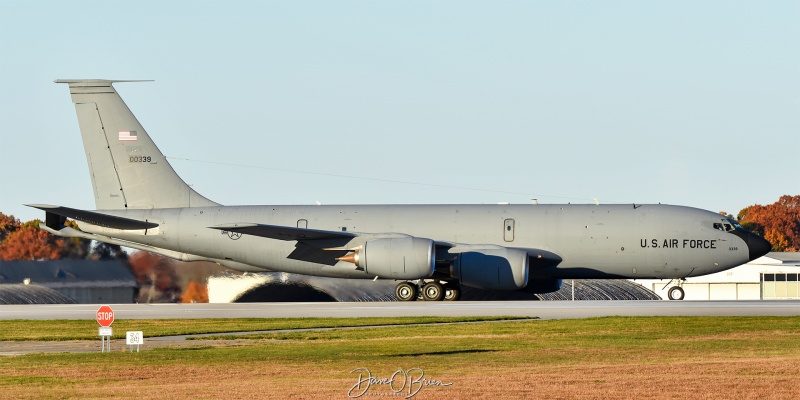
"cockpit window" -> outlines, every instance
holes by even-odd
[[[744,230],[744,228],[739,224],[735,221],[729,218],[728,217],[727,222],[732,225],[734,229]]]
[[[724,224],[725,231],[733,231],[734,229],[733,225],[729,224]]]
[[[729,232],[733,231],[737,229],[743,229],[739,224],[734,221],[730,219],[726,219],[724,223],[715,223],[713,224],[713,228],[721,231]]]

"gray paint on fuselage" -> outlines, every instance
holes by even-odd
[[[105,211],[109,214],[160,223],[157,234],[140,234],[81,225],[86,231],[106,234],[128,240],[215,259],[229,259],[270,270],[322,276],[357,278],[373,278],[350,263],[340,262],[332,266],[286,258],[295,248],[295,241],[268,240],[244,234],[234,240],[225,232],[208,227],[233,223],[255,223],[296,227],[299,220],[305,220],[309,229],[366,233],[398,233],[456,244],[495,245],[533,250],[530,278],[672,278],[703,275],[728,269],[748,261],[747,244],[734,234],[713,228],[713,223],[724,220],[723,216],[708,211],[687,207],[663,205],[541,205],[369,205],[285,206],[227,206],[173,209]],[[514,241],[504,241],[505,219],[514,219]],[[536,262],[537,251],[555,253],[557,261],[547,257],[540,263]]]

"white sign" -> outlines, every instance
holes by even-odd
[[[141,345],[144,343],[143,332],[141,331],[127,331],[126,334],[126,345]]]
[[[100,327],[99,330],[99,336],[112,336],[112,328],[110,327]]]

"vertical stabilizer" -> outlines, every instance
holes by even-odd
[[[217,204],[198,194],[180,178],[157,147],[115,90],[112,83],[125,81],[99,80],[56,80],[55,83],[68,83],[72,100],[75,105],[95,195],[96,208],[100,210],[168,208],[213,206]]]

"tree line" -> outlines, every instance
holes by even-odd
[[[746,207],[738,213],[737,218],[740,224],[747,229],[763,237],[771,243],[773,251],[782,252],[800,252],[800,195],[783,195],[776,202],[765,206],[757,204]]]

